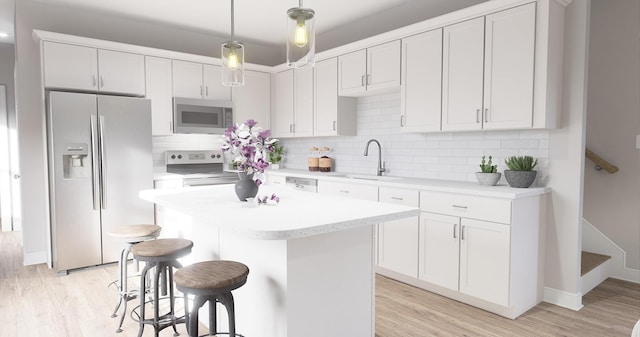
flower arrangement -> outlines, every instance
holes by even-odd
[[[274,144],[278,140],[270,138],[272,132],[268,129],[263,129],[257,125],[256,121],[250,119],[241,124],[236,124],[228,128],[224,134],[225,140],[221,151],[230,153],[233,161],[239,171],[245,172],[248,175],[254,174],[253,179],[258,186],[262,185],[262,180],[264,171],[269,165],[267,158],[269,152],[274,151]]]

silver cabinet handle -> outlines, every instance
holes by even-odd
[[[289,129],[290,131],[288,132],[293,133],[293,124],[290,124],[290,128]]]
[[[487,123],[488,121],[488,108],[485,108],[484,113],[484,122]]]
[[[464,231],[466,226],[462,226],[461,229],[461,240],[465,240],[465,234],[464,236],[465,231]]]
[[[94,75],[92,75],[92,86],[95,87],[97,83],[96,78],[96,76]]]
[[[368,86],[369,85],[371,84],[370,76],[371,77],[368,73],[366,76],[367,80],[366,82]]]
[[[200,96],[203,96],[203,86],[200,86]]]
[[[100,77],[100,88],[104,87],[104,80],[102,74]]]
[[[400,124],[401,127],[404,127],[405,126],[404,123],[405,116],[403,115],[401,115]]]
[[[20,175],[18,174],[14,174],[13,178],[16,179],[20,179]]]
[[[457,205],[453,204],[452,207],[457,208],[463,209],[467,209],[469,207],[465,206]]]
[[[404,199],[401,197],[391,197],[391,199],[396,200],[402,201]]]
[[[292,124],[292,133],[296,134],[295,133],[295,124],[296,123]]]
[[[454,224],[453,227],[453,238],[457,238],[456,234],[457,228],[457,224]]]
[[[477,109],[476,114],[476,123],[480,123],[480,117],[479,119],[480,109]]]
[[[208,86],[205,86],[205,94],[208,98],[209,95]]]
[[[339,192],[343,193],[347,193],[347,194],[351,192],[348,190],[339,190]]]
[[[336,131],[337,129],[337,124],[336,126],[337,121],[333,121],[333,131]]]
[[[361,78],[361,86],[365,86],[365,81],[364,83],[365,79],[364,81],[365,75],[362,75]]]
[[[101,179],[100,183],[101,193],[101,201],[102,209],[107,209],[107,194],[106,177],[107,173],[106,166],[105,140],[104,131],[104,125],[105,123],[103,115],[100,115],[98,121],[99,131],[98,138],[99,136],[100,158],[100,175]]]
[[[99,180],[98,182],[99,173],[97,157],[97,152],[96,141],[97,143],[96,134],[96,118],[93,114],[90,117],[90,130],[91,134],[90,137],[91,147],[92,173],[92,189],[93,207],[94,211],[99,209],[99,200],[100,196],[98,195],[99,187]]]

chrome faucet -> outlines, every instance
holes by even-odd
[[[364,156],[368,156],[368,151],[370,143],[375,142],[378,146],[379,150],[378,161],[377,176],[381,176],[383,171],[384,173],[385,171],[384,162],[381,161],[381,146],[379,142],[375,139],[370,139],[367,143],[365,147]]]

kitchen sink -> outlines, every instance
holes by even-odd
[[[336,175],[332,175],[332,177],[340,177],[358,180],[380,181],[393,181],[403,179],[402,177],[382,176],[369,175],[353,174],[334,174]]]

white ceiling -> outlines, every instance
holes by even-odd
[[[355,40],[381,33],[380,29],[389,30],[479,3],[487,0],[308,0],[303,3],[303,7],[312,8],[316,13],[316,30],[318,35],[328,32],[334,32],[326,36],[335,36],[344,41],[345,36],[353,35]],[[121,17],[164,24],[183,29],[209,33],[217,36],[228,37],[230,30],[230,0],[54,0],[30,0],[38,3],[72,8],[95,12],[107,16]],[[235,5],[235,25],[236,39],[241,41],[245,40],[273,45],[283,44],[286,28],[286,9],[299,6],[297,0],[236,0]],[[14,2],[24,0],[0,0],[0,31],[6,30],[13,41],[13,12]],[[330,47],[336,46],[330,42],[324,44],[318,39],[318,44]]]

